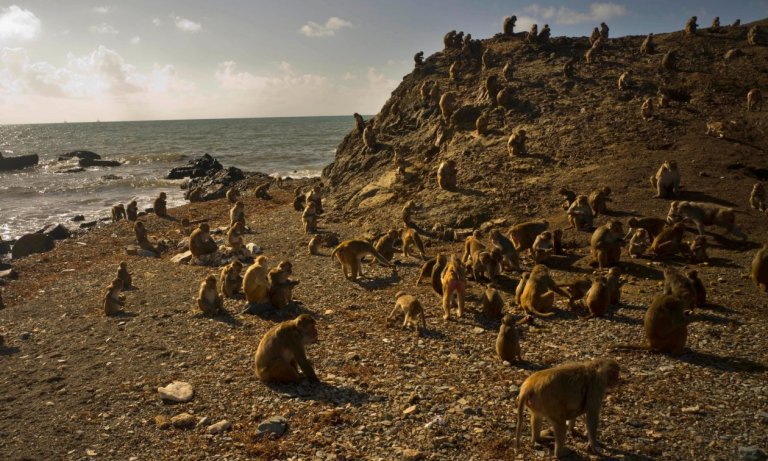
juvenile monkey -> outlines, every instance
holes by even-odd
[[[266,266],[267,260],[265,256],[258,256],[252,265],[248,267],[242,281],[242,287],[246,300],[249,304],[253,303],[260,304],[268,302],[269,288],[269,283],[267,277],[267,270]]]
[[[753,185],[749,200],[751,208],[756,209],[762,212],[766,211],[766,192],[765,188],[762,183],[757,183]]]
[[[641,45],[640,52],[643,54],[653,54],[655,51],[655,45],[653,42],[653,33],[649,33],[642,43]]]
[[[258,198],[265,200],[271,199],[271,195],[269,193],[269,189],[271,185],[271,182],[267,182],[260,185],[254,189],[254,195]]]
[[[523,272],[519,281],[516,287],[515,294],[515,300],[516,306],[522,308],[522,295],[528,280],[530,277],[530,272]]]
[[[483,53],[481,57],[481,69],[484,70],[488,70],[491,66],[492,68],[492,63],[493,59],[491,50],[487,48],[486,48]]]
[[[111,211],[112,221],[116,222],[122,219],[126,219],[126,210],[123,204],[119,204],[114,206],[113,206]]]
[[[608,272],[606,279],[608,290],[610,294],[610,304],[615,305],[619,303],[621,298],[621,279],[620,281],[621,269],[618,267],[612,267]]]
[[[456,298],[458,307],[457,314],[457,318],[461,318],[463,314],[465,301],[466,288],[467,282],[464,268],[460,261],[453,255],[452,255],[441,275],[441,279],[443,300],[442,302],[444,314],[443,319],[447,321],[450,319],[450,310],[454,302],[454,298]]]
[[[500,318],[505,304],[503,299],[499,291],[489,286],[483,293],[481,300],[482,312],[488,318],[494,320]]]
[[[593,223],[594,215],[589,203],[587,196],[583,195],[579,195],[566,212],[571,227],[580,230],[591,230],[593,227]]]
[[[704,235],[704,226],[709,225],[713,225],[724,228],[731,234],[743,240],[746,239],[746,235],[735,225],[735,209],[724,207],[708,203],[681,201],[673,201],[670,206],[667,218],[668,222],[683,222],[687,220],[693,222],[698,231],[699,235]]]
[[[270,302],[275,308],[282,309],[289,305],[292,301],[292,289],[300,282],[289,278],[292,272],[292,264],[287,261],[281,261],[276,267],[270,270],[267,277],[269,286],[269,294]]]
[[[695,270],[691,270],[686,273],[686,275],[690,281],[694,289],[695,295],[694,307],[704,307],[706,304],[706,290],[704,284],[698,276],[698,272]]]
[[[105,292],[104,297],[104,311],[106,316],[111,316],[120,312],[125,303],[125,297],[120,293],[123,289],[123,283],[121,279],[115,278]]]
[[[449,70],[449,79],[452,81],[458,81],[459,77],[459,61],[455,61],[450,65]]]
[[[121,261],[118,266],[118,270],[117,273],[116,278],[120,279],[123,283],[123,289],[128,290],[132,288],[132,279],[131,275],[128,271],[127,267],[127,263],[125,261]]]
[[[456,165],[454,160],[449,159],[440,163],[437,173],[437,179],[439,187],[444,190],[452,190],[456,188],[457,174]]]
[[[238,190],[233,187],[231,187],[227,190],[226,194],[226,198],[229,203],[234,204],[239,200],[240,196],[240,194]]]
[[[363,240],[347,240],[340,243],[333,251],[331,255],[331,259],[337,259],[341,265],[345,278],[352,280],[356,280],[359,276],[363,276],[362,271],[361,260],[369,254],[373,256],[382,264],[388,267],[392,267],[392,264],[369,243]]]
[[[133,201],[129,202],[126,208],[126,216],[129,221],[136,221],[138,216],[138,208],[137,203],[134,199]]]
[[[669,71],[675,71],[676,66],[677,62],[677,54],[674,50],[670,50],[663,55],[661,62],[661,69]]]
[[[548,43],[550,42],[551,30],[548,24],[545,24],[539,34],[537,38],[540,43]]]
[[[594,27],[592,32],[590,36],[590,46],[594,45],[594,44],[600,37],[600,32],[598,28],[599,27]]]
[[[363,141],[365,148],[369,151],[375,151],[377,146],[376,136],[374,130],[372,126],[366,126],[363,132]]]
[[[476,136],[482,136],[488,133],[489,117],[487,113],[483,113],[476,119]]]
[[[416,206],[414,200],[408,200],[405,204],[402,210],[401,214],[404,225],[406,228],[412,227],[412,214]]]
[[[244,225],[246,220],[245,216],[244,207],[244,203],[238,200],[233,206],[230,210],[230,227],[234,226],[237,221],[242,221]]]
[[[199,224],[197,228],[190,234],[189,241],[189,249],[193,256],[204,264],[212,264],[214,261],[219,247],[210,235],[210,228],[208,224],[204,222]]]
[[[760,90],[756,88],[749,90],[747,97],[747,110],[750,111],[755,110],[759,111],[762,110],[762,105],[763,99],[762,94]]]
[[[692,280],[682,273],[672,268],[668,267],[664,269],[664,275],[663,294],[668,295],[675,294],[689,302],[689,306],[685,307],[695,307],[696,297],[696,289]]]
[[[212,274],[207,276],[205,280],[201,283],[198,295],[197,302],[199,309],[207,316],[215,316],[223,311],[223,302],[218,292],[215,275]]]
[[[528,154],[525,146],[526,138],[526,130],[519,128],[511,134],[508,140],[507,145],[507,149],[510,156],[518,156]]]
[[[145,250],[155,253],[156,255],[160,253],[160,249],[151,243],[148,237],[148,233],[142,221],[137,221],[134,225],[134,230],[137,242],[140,247]]]
[[[451,92],[447,92],[441,96],[439,102],[439,106],[443,119],[446,124],[450,122],[450,118],[453,113],[456,109],[456,99],[455,94]]]
[[[308,251],[310,255],[318,255],[318,247],[320,244],[320,240],[321,240],[319,235],[314,235],[310,240],[308,246]]]
[[[583,278],[571,280],[566,283],[558,284],[558,287],[563,288],[568,294],[568,305],[574,311],[577,307],[577,302],[583,299],[590,290],[592,283],[589,279]]]
[[[234,298],[239,291],[242,284],[242,278],[240,274],[242,269],[242,263],[236,259],[229,264],[223,267],[220,272],[219,285],[220,283],[221,296],[225,298]]]
[[[538,35],[538,28],[537,24],[533,24],[530,28],[528,34],[527,32],[526,39],[525,39],[527,43],[535,43]]]
[[[393,257],[395,252],[394,245],[399,237],[398,231],[394,229],[391,229],[388,231],[376,241],[374,247],[387,261],[391,261]]]
[[[535,264],[540,264],[547,260],[554,252],[552,233],[548,231],[545,231],[537,236],[531,248],[531,255]]]
[[[512,271],[520,271],[520,261],[519,254],[513,243],[499,231],[497,229],[493,229],[490,233],[491,242],[493,246],[501,251],[502,255],[502,268]]]
[[[403,256],[406,257],[412,256],[411,247],[415,246],[419,253],[419,257],[424,261],[426,258],[424,244],[419,234],[414,228],[403,228],[400,233],[402,241]]]
[[[594,261],[598,263],[598,267],[602,269],[617,265],[620,261],[621,249],[624,243],[624,236],[622,224],[617,219],[595,229],[591,239],[591,253]]]
[[[606,187],[592,191],[588,199],[589,206],[592,210],[594,218],[604,213],[605,215],[608,210],[607,203],[613,200],[609,197],[611,193],[611,188],[606,186]]]
[[[538,221],[529,221],[512,225],[508,234],[509,238],[515,246],[515,249],[520,252],[530,249],[535,241],[537,236],[548,229],[548,221],[544,220]]]
[[[164,218],[168,217],[167,213],[167,209],[166,196],[165,192],[160,192],[159,196],[154,200],[153,206],[155,214],[159,217]]]
[[[358,113],[354,113],[353,116],[355,120],[355,124],[358,134],[362,135],[364,131],[365,127],[365,122],[362,116]]]
[[[471,271],[474,280],[479,282],[483,276],[495,283],[500,275],[500,265],[503,258],[500,251],[495,249],[491,251],[478,251],[471,253],[471,256],[469,264],[471,265]]]
[[[649,250],[661,258],[671,257],[680,251],[683,247],[682,241],[685,231],[685,227],[681,222],[666,228],[655,237]]]
[[[555,442],[554,455],[559,458],[567,456],[573,451],[565,446],[567,427],[573,428],[573,422],[581,415],[586,414],[588,452],[599,455],[599,447],[597,439],[597,431],[600,411],[607,389],[617,386],[619,382],[620,366],[614,359],[599,359],[577,363],[568,363],[552,368],[536,372],[526,379],[519,390],[517,409],[516,447],[519,447],[522,426],[523,410],[527,407],[531,414],[532,444],[542,441],[541,427],[543,418],[547,420],[553,425]]]
[[[689,250],[690,248],[690,257],[692,262],[697,263],[705,262],[709,259],[707,252],[708,245],[706,236],[698,235],[690,243]]]
[[[716,16],[713,20],[710,28],[710,32],[715,33],[720,33],[721,31],[720,18]]]
[[[512,63],[508,63],[503,67],[502,74],[506,82],[510,84],[513,80],[514,74],[514,67]]]
[[[630,77],[630,71],[624,71],[620,76],[618,80],[618,88],[621,92],[630,88],[632,84]]]
[[[422,280],[430,278],[433,269],[437,260],[436,256],[435,258],[431,258],[423,262],[420,268],[419,275],[416,282],[416,286],[418,286]]]
[[[516,323],[512,314],[507,314],[503,317],[496,341],[496,350],[498,357],[502,360],[512,364],[518,361],[523,361],[520,348],[519,339],[516,327]]]
[[[574,74],[574,66],[577,61],[577,58],[573,57],[567,61],[566,62],[563,66],[562,71],[563,75],[566,79],[570,79],[573,78]]]
[[[442,274],[444,270],[448,263],[448,256],[444,254],[438,254],[430,275],[430,280],[433,290],[437,295],[442,297],[443,293],[442,284]]]
[[[667,222],[665,219],[652,217],[645,217],[639,218],[633,217],[628,220],[627,224],[629,229],[628,234],[636,229],[643,229],[647,231],[649,239],[653,239],[667,227]]]
[[[627,251],[628,255],[632,258],[636,258],[642,256],[647,249],[649,248],[650,244],[650,240],[649,235],[647,230],[643,228],[636,229],[629,242],[629,245]]]
[[[685,31],[686,35],[695,35],[697,31],[698,26],[697,22],[697,18],[696,16],[692,16],[687,22],[685,26]]]
[[[426,330],[426,324],[423,306],[415,296],[409,295],[403,291],[399,291],[395,296],[396,301],[395,306],[387,318],[387,324],[401,314],[405,315],[404,316],[403,328],[411,327],[418,332],[419,324],[420,319],[422,330]]]
[[[653,119],[653,102],[652,98],[648,97],[644,101],[641,107],[641,115],[643,120],[647,121]]]
[[[672,160],[665,160],[656,173],[656,174],[650,177],[651,187],[657,191],[655,198],[670,198],[678,195],[680,190],[680,175],[676,161]]]
[[[578,195],[574,192],[564,187],[562,187],[558,190],[558,194],[563,197],[563,201],[561,205],[563,210],[568,210],[573,203],[576,199]]]
[[[765,242],[760,250],[758,250],[753,258],[751,265],[751,277],[759,290],[768,293],[768,242]]]
[[[305,234],[317,233],[317,218],[316,207],[314,202],[308,202],[302,214],[302,222]]]
[[[611,300],[611,295],[606,278],[602,276],[596,276],[593,280],[591,287],[587,294],[585,303],[590,313],[589,317],[592,318],[601,316],[606,312]]]
[[[261,340],[255,354],[255,369],[257,378],[263,382],[272,383],[291,383],[300,381],[302,377],[306,377],[310,382],[316,383],[320,382],[311,364],[306,355],[305,347],[316,342],[318,337],[316,322],[312,317],[306,314],[302,314],[295,319],[283,322],[270,329]],[[298,372],[300,368],[303,375]]]
[[[497,94],[496,99],[496,105],[505,108],[510,108],[513,103],[514,99],[513,91],[510,87],[505,87],[500,90]]]
[[[601,22],[600,27],[600,37],[606,41],[609,37],[609,28],[605,22]]]
[[[473,254],[486,250],[486,246],[480,239],[481,235],[479,230],[474,230],[472,234],[465,239],[461,261],[466,264],[468,262],[469,262]]]
[[[242,253],[244,248],[242,235],[245,231],[244,227],[244,223],[241,221],[237,221],[234,226],[230,227],[226,235],[228,245],[232,250],[232,254],[237,257]]]
[[[554,296],[556,293],[564,297],[568,298],[569,294],[559,287],[551,277],[546,266],[537,263],[532,270],[527,280],[520,298],[521,307],[528,313],[541,317],[548,317],[554,315],[552,311],[554,304]]]

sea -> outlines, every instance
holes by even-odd
[[[73,216],[82,215],[89,221],[108,216],[112,205],[137,200],[140,210],[149,207],[159,192],[166,191],[169,207],[183,204],[182,180],[165,180],[165,176],[172,167],[184,165],[205,153],[211,154],[225,167],[234,166],[246,171],[260,171],[274,176],[307,177],[319,176],[323,168],[333,161],[336,149],[344,137],[355,126],[352,116],[269,118],[40,124],[34,125],[0,125],[0,151],[5,157],[37,153],[40,157],[40,165],[26,169],[0,173],[0,236],[6,240],[39,230],[48,224],[61,223],[74,229],[79,225],[70,221]],[[82,172],[64,174],[60,171],[74,165],[57,160],[59,155],[76,150],[94,151],[104,159],[121,161],[122,166],[109,168],[89,168]]]

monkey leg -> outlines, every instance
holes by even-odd
[[[535,444],[544,441],[541,436],[542,418],[541,416],[531,409],[531,416],[530,420],[531,430],[531,443],[533,447]]]
[[[342,268],[344,276],[346,279],[350,279],[350,272],[347,264],[342,262]]]
[[[557,422],[553,422],[554,435],[555,441],[555,445],[554,449],[556,457],[561,458],[567,456],[572,453],[572,450],[566,447],[565,446],[566,434],[567,434],[565,421],[561,421]]]
[[[396,305],[387,318],[386,320],[388,324],[389,323],[394,319],[395,319],[399,310],[401,309],[399,304],[396,304]]]
[[[462,317],[464,311],[465,297],[465,289],[462,287],[457,290],[458,304],[458,310],[457,317],[460,318]]]
[[[301,377],[297,370],[297,367],[293,364],[284,360],[276,360],[262,371],[261,376],[262,380],[271,382],[286,383],[290,383],[299,381]]]
[[[444,289],[443,292],[443,300],[442,302],[444,313],[443,319],[447,321],[450,317],[450,310],[452,298],[452,289]]]

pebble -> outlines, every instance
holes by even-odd
[[[481,327],[474,327],[472,331],[475,334],[482,334],[485,330]]]
[[[163,400],[175,402],[188,402],[194,397],[194,389],[190,383],[179,381],[175,381],[164,387],[157,388],[158,392]]]
[[[163,430],[168,428],[171,426],[171,422],[169,418],[167,416],[161,415],[157,415],[154,419],[156,427],[159,429]]]
[[[197,427],[209,426],[210,425],[212,420],[211,419],[210,417],[206,416],[207,417],[200,418],[197,423],[196,426]]]
[[[740,460],[745,461],[765,461],[767,457],[765,451],[764,451],[758,447],[742,447],[744,446],[738,448],[738,455]]]
[[[404,410],[403,409],[403,414],[406,415],[412,414],[413,413],[417,410],[417,406],[416,405],[412,405],[410,406]]]
[[[424,454],[418,450],[412,449],[402,449],[402,455],[403,459],[407,461],[417,461],[422,460],[426,458]]]
[[[184,429],[189,429],[195,427],[197,422],[196,417],[186,412],[184,412],[171,418],[170,421],[173,426],[177,428]]]
[[[210,434],[219,434],[231,429],[232,427],[232,423],[225,419],[225,420],[220,421],[207,427],[206,432]]]
[[[274,416],[261,422],[256,429],[255,437],[258,438],[269,437],[274,438],[278,438],[286,432],[288,425],[287,419],[281,416]]]

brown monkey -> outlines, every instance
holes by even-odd
[[[496,341],[496,350],[498,357],[502,360],[512,364],[518,361],[523,361],[520,348],[519,339],[516,327],[516,323],[512,314],[506,314],[502,319],[501,325],[499,331]]]
[[[637,349],[648,350],[677,355],[683,354],[687,338],[687,327],[690,320],[685,314],[685,310],[691,306],[691,299],[681,297],[679,293],[663,294],[655,298],[646,312],[644,319],[644,331],[647,343],[643,345],[618,345],[615,349]]]
[[[363,276],[362,272],[361,261],[368,254],[373,255],[380,263],[391,268],[392,264],[369,243],[363,240],[347,240],[340,243],[333,251],[331,255],[332,259],[336,258],[341,265],[345,278],[352,280],[356,280],[359,276]]]
[[[254,195],[258,198],[265,200],[271,199],[271,195],[269,193],[269,189],[271,185],[271,182],[267,182],[260,185],[254,189]]]
[[[450,310],[453,304],[456,297],[458,307],[457,318],[461,318],[463,314],[464,308],[467,282],[464,268],[460,261],[453,254],[441,274],[441,279],[443,300],[442,302],[444,314],[443,319],[447,321],[450,317]]]
[[[600,32],[598,28],[594,27],[592,32],[590,36],[590,46],[594,45],[595,42],[599,39],[600,39]]]
[[[412,223],[411,216],[413,212],[416,207],[414,200],[410,200],[405,203],[401,213],[402,219],[404,224],[406,228],[412,227]]]
[[[610,294],[610,304],[615,305],[619,303],[621,298],[621,279],[620,281],[621,269],[618,267],[612,267],[608,272],[606,279],[608,290]]]
[[[641,115],[643,120],[647,121],[652,119],[654,115],[653,110],[653,102],[652,98],[648,97],[644,101],[641,107]]]
[[[449,79],[453,81],[457,81],[459,78],[459,61],[455,61],[450,65],[449,70]]]
[[[356,129],[358,133],[358,134],[362,135],[365,129],[365,122],[362,116],[358,113],[354,113],[353,116],[355,120]]]
[[[314,203],[315,207],[315,210],[318,215],[323,214],[322,199],[322,186],[315,184],[306,194],[306,198],[305,203],[308,202]]]
[[[400,236],[397,230],[391,229],[388,231],[376,241],[374,247],[387,261],[391,261],[393,257],[395,252],[394,245],[397,240]]]
[[[675,50],[670,50],[663,55],[661,62],[661,69],[669,71],[675,71],[677,62],[677,54]]]
[[[686,275],[690,281],[694,289],[695,295],[694,307],[704,307],[706,304],[706,290],[704,284],[698,276],[698,272],[695,270],[691,270],[686,273]]]
[[[756,88],[749,90],[747,97],[747,110],[750,111],[755,110],[759,111],[762,109],[762,105],[763,99],[762,94],[760,90]]]
[[[544,220],[538,221],[529,221],[517,224],[511,227],[508,235],[518,252],[522,252],[531,248],[537,236],[548,229],[548,221]]]
[[[240,274],[242,269],[242,263],[236,259],[229,264],[223,267],[220,272],[219,285],[220,283],[221,296],[225,298],[234,298],[239,291],[242,284],[242,278]]]
[[[125,261],[121,261],[118,266],[118,270],[117,273],[116,278],[120,279],[123,283],[123,289],[128,290],[132,288],[132,279],[131,275],[128,271],[127,267],[127,263]]]
[[[600,27],[600,38],[607,40],[609,37],[609,28],[605,22],[601,22]]]
[[[751,208],[756,209],[763,212],[766,210],[766,192],[765,188],[762,183],[757,183],[753,185],[749,200]]]
[[[596,229],[591,238],[591,253],[594,260],[600,269],[606,268],[617,265],[620,259],[621,249],[624,243],[624,236],[622,224],[619,220],[614,220]]]
[[[432,271],[430,275],[430,280],[433,290],[437,295],[442,297],[443,293],[442,284],[442,274],[444,270],[448,263],[448,256],[444,254],[438,254],[436,258],[436,262],[433,266]]]
[[[403,256],[406,257],[412,256],[410,250],[412,246],[415,246],[419,253],[420,259],[425,260],[426,258],[424,244],[419,234],[414,228],[403,228],[400,233],[402,241]]]
[[[465,264],[469,262],[473,254],[479,252],[486,250],[486,246],[480,239],[481,235],[479,230],[474,230],[472,234],[465,239],[461,261]]]
[[[119,204],[114,206],[113,206],[111,211],[112,221],[116,222],[122,219],[126,219],[126,210],[123,204]]]
[[[563,231],[562,229],[556,229],[552,231],[552,235],[553,255],[564,255],[564,249],[562,241]]]
[[[665,228],[661,233],[659,233],[653,241],[649,250],[661,258],[671,257],[682,249],[682,241],[685,231],[685,227],[682,223],[678,223],[670,227]]]
[[[305,234],[317,233],[317,217],[316,206],[314,202],[308,202],[302,214],[302,222]]]
[[[431,258],[423,262],[420,268],[419,275],[416,282],[416,286],[418,286],[422,280],[430,278],[433,269],[437,261],[437,257]]]
[[[707,252],[708,245],[706,236],[701,235],[697,235],[690,243],[689,249],[690,257],[692,262],[697,263],[705,262],[709,259]]]
[[[526,406],[531,414],[532,444],[542,441],[541,427],[543,418],[547,420],[553,425],[555,441],[554,454],[558,459],[567,456],[573,451],[565,446],[567,427],[573,428],[573,422],[581,415],[586,414],[588,452],[599,455],[599,447],[597,439],[597,431],[600,411],[607,389],[617,386],[619,382],[620,366],[614,359],[598,359],[589,361],[574,363],[568,363],[534,373],[523,382],[518,396],[517,413],[516,447],[519,447],[522,425],[523,411]]]
[[[564,77],[567,79],[569,79],[573,78],[574,74],[574,66],[577,61],[577,58],[573,57],[574,58],[569,59],[563,66],[562,72]]]
[[[503,18],[503,35],[508,36],[512,36],[514,33],[514,28],[516,24],[517,17],[514,15]]]
[[[658,101],[657,103],[659,108],[665,108],[669,107],[669,99],[665,94],[659,93],[658,96]]]
[[[292,272],[292,264],[287,261],[281,261],[276,267],[270,270],[267,277],[269,286],[268,292],[271,304],[276,308],[281,309],[289,305],[292,301],[292,289],[300,282],[289,278]]]
[[[489,117],[488,113],[484,112],[477,118],[476,123],[476,136],[483,136],[488,133]]]
[[[470,254],[471,256],[468,269],[470,269],[474,280],[479,282],[484,277],[485,277],[494,283],[497,281],[501,271],[500,267],[503,257],[500,250],[495,249],[491,251],[476,251]]]
[[[129,202],[127,206],[126,207],[126,216],[129,221],[136,221],[138,216],[138,208],[137,203],[134,199],[133,201]]]
[[[434,85],[434,82],[430,80],[423,82],[420,87],[420,96],[422,101],[426,103],[429,99],[430,89],[431,91],[431,86]]]
[[[693,307],[696,300],[696,290],[692,280],[682,273],[672,268],[668,267],[664,269],[664,275],[663,294],[667,295],[671,294],[675,294],[689,302],[689,306],[685,307]]]
[[[594,46],[599,43],[599,40],[595,42],[595,43],[591,48],[587,50],[584,56],[586,64],[591,64],[596,61],[598,50],[601,48]]]
[[[314,235],[310,240],[308,246],[308,251],[310,255],[318,255],[318,247],[320,244],[320,236],[318,235]]]
[[[530,28],[527,34],[525,39],[527,43],[535,43],[538,35],[538,28],[537,24],[533,24]]]
[[[376,136],[372,126],[366,126],[363,132],[363,142],[365,147],[370,151],[376,151],[377,145]]]
[[[516,306],[522,308],[522,295],[528,280],[530,276],[530,272],[523,272],[519,281],[516,287],[515,294],[515,300]]]
[[[636,258],[643,255],[650,245],[650,240],[649,235],[647,230],[643,228],[636,229],[629,242],[629,245],[627,251],[628,255],[632,258]]]
[[[668,222],[682,222],[688,220],[693,222],[698,231],[699,235],[704,235],[704,225],[715,225],[724,228],[731,234],[743,240],[747,236],[735,225],[735,209],[724,207],[708,203],[681,201],[675,201],[671,203],[667,218]]]
[[[193,203],[202,202],[204,197],[204,189],[201,187],[196,187],[193,189],[188,191],[185,198]]]
[[[736,28],[740,27],[741,22],[740,19],[736,19],[731,25],[732,28]]]
[[[306,355],[305,347],[316,342],[318,337],[316,322],[312,317],[306,314],[302,314],[295,319],[283,322],[270,329],[261,340],[255,354],[255,368],[257,378],[263,382],[272,383],[291,383],[300,381],[303,375],[299,373],[299,368],[309,381],[315,383],[320,382],[311,364]]]
[[[641,45],[640,52],[643,54],[653,54],[655,51],[655,45],[653,42],[653,33],[649,33],[642,43]]]
[[[672,160],[665,160],[658,170],[655,175],[650,177],[651,187],[657,191],[655,198],[670,198],[678,195],[680,190],[680,175],[676,161]]]
[[[495,320],[501,317],[502,312],[505,303],[499,291],[489,286],[483,293],[481,300],[482,312],[487,318]]]
[[[603,315],[611,303],[611,294],[608,285],[607,279],[603,276],[596,276],[593,280],[591,287],[586,296],[586,301],[585,303],[590,313],[589,318],[599,317]]]
[[[136,237],[137,242],[139,246],[143,249],[151,252],[156,254],[156,255],[160,253],[160,249],[151,243],[148,237],[148,233],[142,221],[137,221],[134,225],[134,230]]]
[[[571,227],[580,230],[591,230],[593,226],[594,215],[591,206],[590,208],[588,197],[584,195],[579,195],[566,212]]]
[[[456,188],[457,177],[457,173],[455,161],[450,159],[442,162],[439,166],[437,173],[437,180],[439,188],[446,190],[452,190]]]
[[[720,33],[721,31],[720,18],[716,16],[713,20],[710,28],[710,32],[715,33]]]
[[[632,83],[630,75],[630,70],[623,72],[620,76],[618,80],[618,88],[621,92],[622,91],[629,89],[632,85]]]
[[[535,264],[540,264],[547,260],[554,252],[552,233],[548,231],[545,231],[537,236],[531,248],[531,256]]]
[[[189,241],[189,249],[193,256],[205,264],[209,264],[213,263],[217,253],[218,246],[210,235],[210,228],[208,224],[204,222],[199,224],[197,228],[190,234]]]
[[[168,217],[167,213],[167,209],[166,196],[165,192],[160,192],[159,196],[155,199],[153,205],[154,213],[159,217],[163,218]]]
[[[548,24],[545,24],[539,34],[537,38],[540,43],[548,43],[550,42],[551,30]]]
[[[115,278],[105,292],[104,297],[104,311],[106,316],[111,316],[120,312],[125,303],[125,297],[120,293],[123,289],[123,283],[121,279]]]
[[[588,199],[589,205],[593,212],[593,216],[596,217],[601,214],[605,214],[608,210],[607,203],[612,201],[610,197],[611,192],[611,188],[606,186],[600,189],[594,190],[590,195]]]
[[[504,78],[507,83],[511,83],[513,81],[514,71],[514,67],[512,63],[508,63],[503,67],[502,74]]]
[[[628,220],[627,224],[629,229],[628,234],[636,229],[642,229],[646,230],[650,239],[654,239],[667,225],[667,221],[665,219],[650,217],[637,218],[633,217]]]
[[[410,327],[418,332],[419,322],[420,318],[422,330],[426,330],[426,324],[423,306],[415,296],[409,295],[403,291],[399,291],[395,296],[396,301],[395,306],[387,318],[387,323],[399,316],[402,312],[404,316],[403,328]]]
[[[242,221],[244,225],[246,222],[244,207],[244,203],[238,200],[233,206],[230,210],[230,227],[233,227],[236,222]]]
[[[234,204],[239,200],[240,196],[240,194],[238,190],[233,187],[231,187],[227,190],[226,194],[226,198],[229,203]]]
[[[532,269],[522,293],[520,301],[523,309],[530,314],[542,317],[546,317],[554,315],[552,311],[554,304],[554,297],[555,293],[567,298],[569,297],[568,293],[561,289],[552,279],[546,266],[538,264]]]
[[[697,18],[696,16],[692,16],[687,22],[685,26],[685,31],[686,35],[695,35],[697,31],[698,24],[697,23]]]
[[[558,284],[558,287],[563,288],[568,294],[568,305],[574,311],[577,307],[576,302],[582,300],[586,295],[590,289],[592,284],[589,279],[583,278],[568,281],[567,283]]]
[[[486,78],[483,90],[487,95],[492,105],[495,105],[497,101],[497,97],[498,93],[501,89],[498,79],[497,75],[492,75]]]
[[[258,256],[252,265],[248,267],[242,281],[242,288],[248,303],[252,303],[261,304],[269,301],[269,283],[267,277],[267,270],[266,266],[267,260],[265,256]]]
[[[451,116],[456,109],[456,98],[455,93],[449,92],[444,94],[440,97],[439,106],[444,122],[449,123]]]
[[[502,257],[502,268],[512,271],[520,271],[520,261],[519,254],[513,243],[499,231],[497,229],[493,229],[490,233],[491,243],[497,249],[501,251]]]
[[[242,235],[245,230],[243,221],[237,221],[228,231],[226,235],[228,245],[232,250],[232,254],[237,257],[242,253],[244,248]]]
[[[223,311],[223,302],[218,292],[215,275],[210,274],[200,285],[197,301],[199,309],[207,316],[215,316]]]
[[[768,293],[768,242],[766,242],[761,249],[757,251],[752,261],[751,268],[751,277],[759,290]]]
[[[558,194],[563,197],[563,201],[561,205],[563,210],[568,210],[577,197],[576,193],[564,187],[562,187],[558,190]]]
[[[483,53],[481,57],[481,69],[483,70],[487,70],[491,68],[493,59],[491,50],[488,48],[486,48]]]
[[[523,128],[518,128],[511,134],[508,140],[507,145],[507,149],[510,156],[518,156],[528,154],[525,146],[526,138],[526,132]]]

